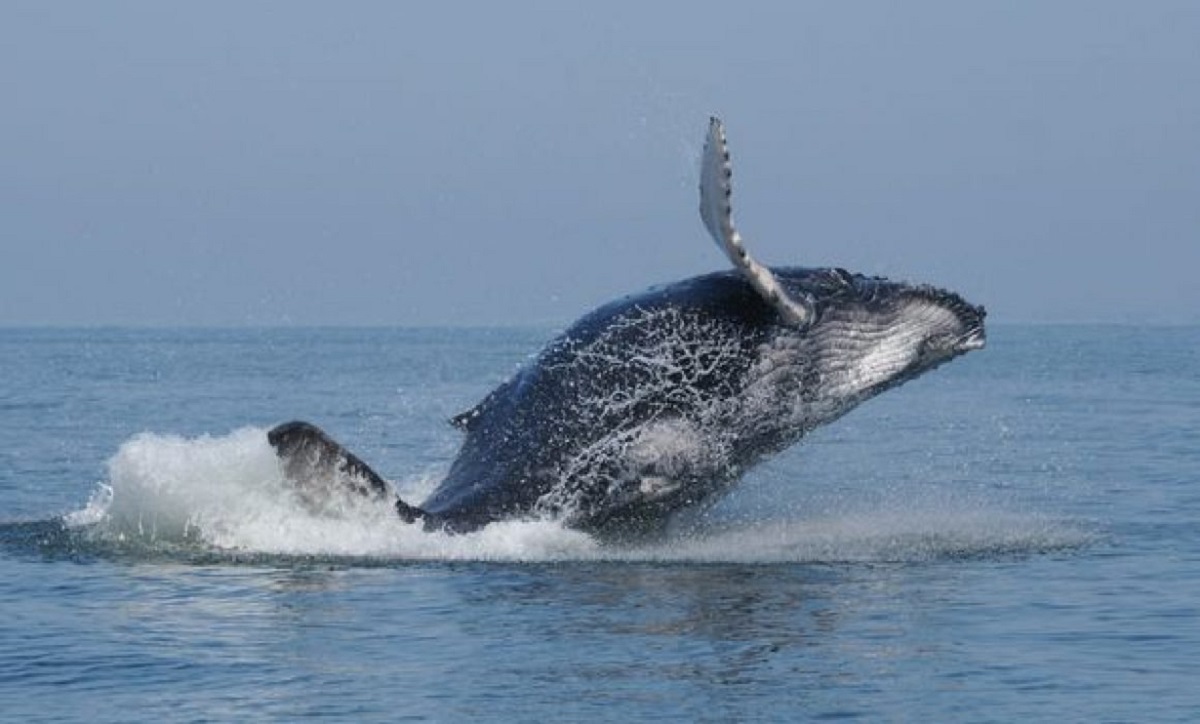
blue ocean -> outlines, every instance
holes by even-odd
[[[335,517],[307,513],[284,488],[265,430],[290,418],[313,420],[391,480],[407,500],[420,501],[437,483],[456,451],[460,433],[446,423],[508,377],[554,333],[549,329],[2,329],[0,333],[0,715],[4,721],[290,721],[319,717],[358,721],[788,721],[830,719],[877,721],[1196,721],[1200,709],[1200,327],[992,325],[989,346],[859,407],[753,472],[696,526],[660,542],[615,547],[547,522],[511,522],[457,537],[401,523],[388,508],[368,505]]]

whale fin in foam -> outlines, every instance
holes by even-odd
[[[336,442],[317,427],[309,423],[294,421],[279,425],[268,432],[268,439],[282,462],[285,476],[295,486],[302,500],[310,507],[318,510],[326,507],[334,494],[340,491],[349,492],[369,499],[382,500],[393,493],[389,484],[363,461]],[[408,523],[425,517],[424,511],[405,503],[397,497],[395,506],[400,517]]]

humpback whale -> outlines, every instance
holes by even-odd
[[[304,500],[318,506],[332,490],[394,501],[400,519],[454,532],[471,531],[501,519],[549,518],[605,538],[660,532],[674,513],[712,504],[757,463],[797,442],[809,431],[834,420],[866,400],[985,344],[984,309],[949,291],[831,268],[767,267],[752,257],[732,219],[730,158],[722,121],[710,119],[700,171],[700,212],[702,223],[734,268],[657,287],[604,305],[578,320],[478,404],[451,419],[465,439],[444,480],[419,506],[400,500],[386,480],[311,423],[286,422],[267,433],[286,474]]]

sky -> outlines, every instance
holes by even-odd
[[[567,323],[601,303],[651,286],[726,267],[697,216],[697,165],[709,114],[725,120],[734,161],[734,203],[738,224],[755,256],[772,265],[831,266],[943,286],[985,305],[996,322],[1200,323],[1200,4],[1191,0],[942,2],[426,2],[55,2],[8,0],[0,4],[0,325],[534,325]]]

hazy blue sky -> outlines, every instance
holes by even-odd
[[[708,114],[726,119],[735,160],[735,209],[752,248],[765,263],[826,266],[933,282],[987,305],[996,321],[1200,321],[1200,2],[959,2],[424,2],[4,2],[0,10],[0,324],[519,324],[564,322],[621,294],[725,266],[696,216],[696,165]]]

